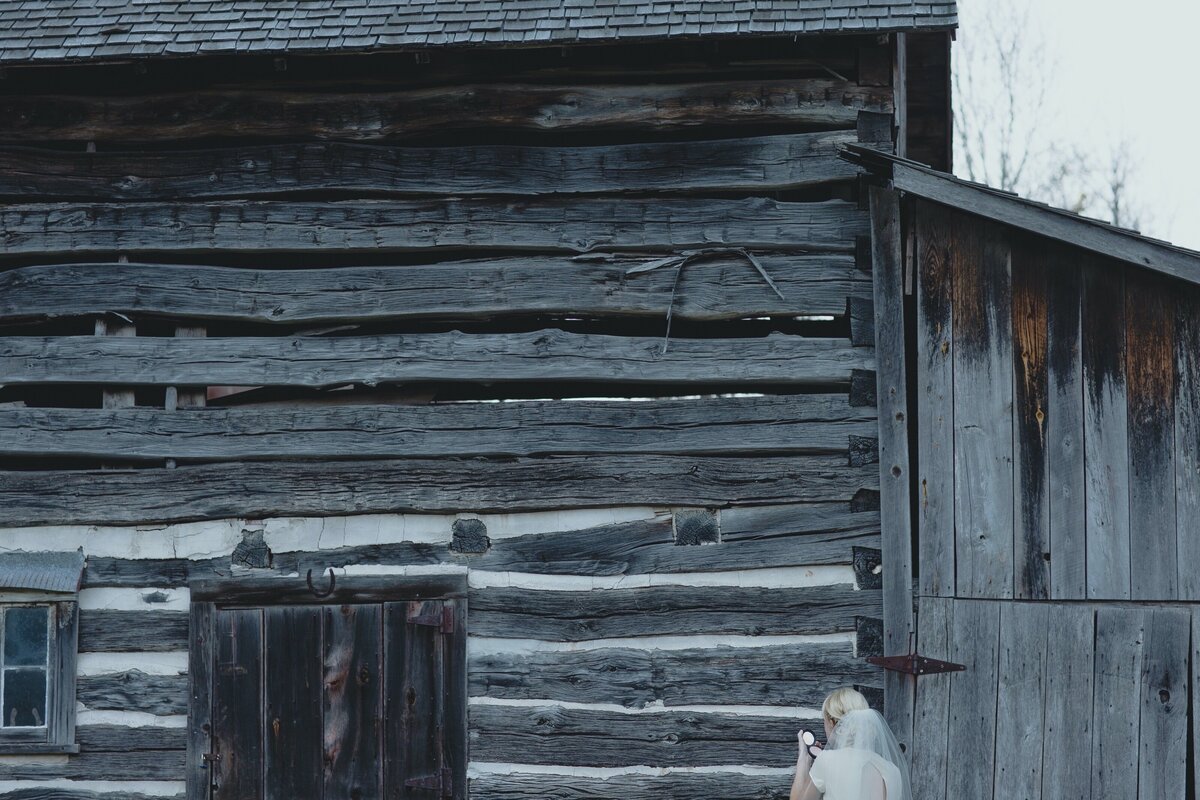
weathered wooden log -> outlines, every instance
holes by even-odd
[[[517,402],[501,404],[446,404],[427,406],[350,406],[291,409],[212,409],[171,412],[145,408],[113,410],[39,409],[0,410],[0,455],[22,455],[191,461],[220,461],[340,458],[351,452],[357,457],[518,456],[581,453],[743,454],[846,453],[849,442],[875,432],[873,415],[849,406],[847,395],[790,395],[754,398],[594,402]]]
[[[106,724],[102,725],[81,725],[76,730],[76,739],[84,752],[121,752],[147,750],[156,751],[183,751],[186,746],[187,729],[183,727],[132,727],[117,725]]]
[[[185,612],[165,611],[121,611],[82,609],[80,613],[78,649],[80,653],[99,652],[166,652],[187,649],[188,617]]]
[[[188,680],[186,675],[150,675],[133,668],[127,672],[78,677],[76,699],[90,710],[109,710],[142,712],[162,716],[186,714],[188,699]]]
[[[374,140],[433,134],[453,130],[677,130],[711,125],[759,127],[771,124],[819,128],[853,128],[859,109],[890,111],[892,96],[888,87],[861,87],[849,81],[813,78],[681,84],[557,86],[530,84],[490,84],[367,92],[192,91],[157,95],[11,95],[0,98],[0,117],[7,121],[1,137],[7,142],[78,141],[153,141],[214,138],[300,138]]]
[[[0,337],[0,384],[15,385],[91,383],[109,385],[238,385],[326,387],[349,383],[468,382],[572,381],[647,384],[827,385],[848,383],[852,370],[873,367],[873,352],[867,348],[853,348],[846,339],[818,339],[777,333],[760,339],[673,339],[664,355],[662,338],[572,334],[554,328],[519,334],[465,334],[458,332],[385,336],[190,338],[128,337]]]
[[[330,250],[367,252],[450,249],[539,250],[581,253],[609,249],[681,249],[723,246],[830,252],[850,252],[855,237],[866,232],[866,217],[854,204],[838,201],[784,203],[764,198],[722,199],[546,198],[513,200],[489,198],[463,199],[304,201],[227,201],[183,204],[141,203],[117,204],[58,203],[0,206],[0,255],[37,254],[44,259],[54,254],[236,251],[317,252]]]
[[[325,462],[233,463],[144,470],[0,471],[0,502],[8,526],[55,524],[125,524],[222,518],[369,513],[507,511],[638,505],[724,506],[736,504],[763,505],[797,502],[848,501],[858,489],[878,486],[878,470],[874,465],[850,468],[844,456],[767,457],[754,459],[653,456],[614,457],[566,456],[540,459],[433,459]]]
[[[661,775],[628,774],[606,778],[562,775],[556,774],[549,780],[546,774],[484,773],[471,778],[471,797],[477,800],[679,800],[686,798],[721,798],[725,800],[787,800],[790,781],[777,775],[746,774],[742,772],[706,772],[692,773],[678,772]],[[39,796],[27,800],[50,800]],[[78,800],[73,795],[65,800]]]
[[[599,767],[641,765],[665,767],[740,764],[760,766],[785,767],[795,763],[797,731],[801,728],[821,728],[818,720],[679,712],[635,714],[544,706],[539,707],[474,705],[470,706],[471,758],[483,761],[510,761],[517,752],[525,763]]]
[[[89,781],[172,781],[182,779],[185,767],[185,750],[133,750],[126,752],[82,752],[72,756],[64,763],[28,762],[0,763],[0,781],[69,779],[80,781],[84,786]],[[54,794],[56,800],[64,795]]]
[[[302,324],[422,319],[476,320],[531,315],[664,317],[669,306],[676,320],[707,321],[773,316],[842,315],[849,297],[870,295],[870,276],[857,269],[851,256],[830,254],[762,253],[755,256],[785,296],[780,299],[743,256],[718,254],[688,263],[676,285],[674,267],[627,275],[627,270],[648,262],[646,258],[614,256],[596,260],[563,256],[528,256],[395,267],[353,267],[283,270],[125,263],[65,264],[26,267],[0,272],[0,321],[16,322],[117,312],[128,316],[163,315],[174,319],[227,320],[265,324]]]
[[[853,630],[855,617],[881,615],[880,591],[854,589],[850,584],[790,589],[667,586],[585,592],[490,588],[470,592],[471,630],[474,635],[571,641],[633,636],[705,634],[771,635],[782,634],[821,634]]]
[[[185,800],[185,795],[150,795],[134,792],[118,791],[114,792],[104,791],[97,792],[84,789],[66,788],[54,788],[32,787],[0,792],[0,800]]]
[[[589,703],[617,703],[634,709],[658,702],[668,705],[736,704],[819,708],[829,691],[851,683],[882,687],[882,670],[855,656],[849,643],[837,643],[746,648],[724,647],[682,650],[607,648],[574,652],[501,653],[472,656],[469,670],[470,694],[501,698]],[[721,596],[713,594],[714,606],[719,605]]]
[[[237,199],[297,192],[328,191],[418,195],[435,194],[497,194],[520,195],[638,191],[752,191],[757,194],[853,179],[858,170],[837,155],[837,145],[858,140],[853,130],[710,141],[628,144],[593,147],[551,147],[490,145],[400,148],[333,142],[234,147],[213,150],[68,152],[20,147],[0,147],[0,197],[15,199],[24,197],[105,200],[228,198]]]

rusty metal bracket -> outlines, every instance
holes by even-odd
[[[931,674],[937,674],[960,671],[965,671],[966,667],[960,664],[936,659],[928,658],[913,652],[906,655],[867,657],[866,662],[891,671],[899,672],[916,676]]]

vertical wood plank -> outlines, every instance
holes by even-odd
[[[1014,571],[1013,595],[1018,598],[1043,599],[1049,597],[1051,564],[1049,503],[1047,493],[1047,433],[1052,421],[1047,419],[1048,400],[1047,341],[1047,272],[1052,266],[1042,253],[1043,242],[1024,238],[1014,246],[1012,268],[1012,321],[1014,380]]]
[[[202,756],[214,750],[212,739],[215,629],[214,610],[212,603],[193,602],[189,610],[189,634],[188,675],[189,691],[186,788],[188,798],[207,798],[212,781],[211,770],[216,769],[205,762]]]
[[[999,800],[1041,800],[1042,780],[1047,638],[1050,609],[1046,604],[1024,603],[1004,603],[1000,611],[999,658],[995,758],[995,778],[994,799]]]
[[[1172,285],[1141,270],[1126,269],[1126,358],[1129,452],[1129,527],[1131,562],[1131,596],[1135,599],[1170,600],[1178,597],[1177,572],[1174,439],[1175,359],[1174,337],[1175,319]]]
[[[1094,599],[1128,599],[1130,595],[1130,563],[1127,405],[1126,401],[1124,271],[1122,267],[1088,257],[1083,274],[1083,351],[1084,383],[1087,596]]]
[[[1177,568],[1178,595],[1181,600],[1200,600],[1200,552],[1200,290],[1180,287],[1176,307],[1176,373],[1175,428]]]
[[[1092,768],[1092,715],[1095,645],[1095,612],[1092,606],[1076,605],[1051,605],[1046,632],[1046,654],[1044,736],[1042,766],[1042,800],[1090,800]]]
[[[442,601],[414,601],[409,603],[388,603],[384,605],[385,667],[384,707],[385,729],[384,773],[385,797],[389,800],[425,800],[439,796],[437,790],[422,783],[439,781],[444,763],[444,638],[438,628],[414,623],[417,617],[441,614]]]
[[[1200,697],[1200,605],[1190,605],[1191,625],[1189,687],[1190,695],[1194,704],[1195,698]],[[1191,739],[1193,743],[1200,742],[1200,715],[1194,708],[1191,717]],[[1193,744],[1190,754],[1191,761],[1190,765],[1193,776],[1200,775],[1200,746]]]
[[[319,800],[322,783],[322,713],[321,608],[312,606],[267,607],[264,612],[265,666],[264,672],[266,717],[264,785],[263,797],[267,800]]]
[[[954,274],[954,496],[956,596],[1006,598],[1013,595],[1013,345],[1011,335],[1010,251],[1003,230],[974,220],[964,220],[955,227],[955,244],[951,268]]]
[[[930,204],[918,202],[913,205],[916,212],[918,286],[916,347],[918,392],[918,572],[921,595],[953,596],[955,592],[954,536],[954,509],[953,326],[952,309],[953,273],[950,266],[952,241],[945,212]]]
[[[1140,688],[1142,681],[1142,662],[1145,610],[1138,608],[1124,608],[1100,605],[1097,610],[1096,620],[1092,771],[1091,797],[1133,798],[1137,796],[1139,755]]]
[[[445,667],[445,765],[453,782],[452,791],[447,794],[454,800],[467,800],[468,730],[468,711],[467,616],[467,597],[443,601],[451,610],[455,632],[445,642]]]
[[[985,600],[955,600],[952,629],[953,641],[952,660],[965,666],[967,671],[951,673],[949,732],[947,755],[947,798],[992,798],[996,750],[996,720],[998,681],[999,603]]]
[[[916,686],[911,778],[914,797],[924,800],[947,800],[947,756],[949,740],[950,674],[932,674],[921,677]],[[929,657],[950,660],[951,653],[954,600],[947,598],[921,597],[917,620],[919,652]]]
[[[871,187],[869,196],[872,224],[872,250],[877,371],[877,403],[879,418],[880,509],[882,526],[884,655],[910,653],[914,622],[912,608],[912,545],[910,503],[907,388],[900,208],[898,194],[880,187]],[[886,718],[905,752],[911,748],[915,676],[889,671],[884,676]]]
[[[1161,607],[1146,609],[1146,624],[1141,682],[1139,747],[1138,798],[1180,798],[1185,796],[1187,788],[1188,728],[1188,669],[1191,626],[1189,612],[1185,609]]]
[[[214,750],[219,757],[213,800],[243,800],[262,796],[264,776],[263,751],[263,613],[257,609],[215,611],[216,657],[213,714]]]
[[[1051,253],[1047,270],[1048,392],[1047,433],[1047,491],[1049,503],[1051,597],[1058,599],[1083,599],[1087,596],[1086,577],[1084,426],[1084,395],[1081,353],[1081,316],[1082,288],[1080,267],[1077,260],[1064,249],[1056,248]]]
[[[382,797],[381,741],[382,737],[382,607],[377,604],[327,606],[322,609],[323,621],[324,685],[323,734],[324,797],[330,799],[377,800]]]

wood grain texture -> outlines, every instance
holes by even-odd
[[[814,644],[743,648],[728,647],[676,650],[604,648],[574,652],[514,653],[482,653],[471,656],[469,667],[471,695],[496,698],[618,704],[634,709],[661,702],[665,706],[740,704],[744,705],[820,707],[829,691],[850,684],[882,688],[882,672],[855,655],[851,645],[842,643]],[[712,605],[720,605],[719,594]]]
[[[0,411],[0,455],[32,455],[125,460],[234,461],[336,459],[353,452],[357,457],[405,458],[451,456],[524,456],[579,453],[741,454],[846,453],[850,438],[874,435],[876,426],[873,413],[849,406],[847,394],[618,402],[513,402],[501,404],[449,404],[425,406],[358,406],[265,409],[243,408],[169,412],[147,408],[114,410],[14,409]]]
[[[263,612],[263,709],[265,729],[263,751],[263,800],[290,800],[312,794],[323,782],[326,751],[323,747],[323,717],[322,609],[310,606],[267,607]]]
[[[151,675],[135,669],[122,672],[78,677],[76,700],[90,710],[112,710],[142,712],[162,716],[187,714],[189,705],[189,684],[187,675]]]
[[[323,791],[325,797],[379,798],[382,793],[381,733],[383,668],[382,611],[380,605],[322,607],[323,689],[322,697]]]
[[[1095,610],[1090,605],[1057,605],[1050,606],[1045,633],[1045,703],[1042,726],[1043,733],[1042,778],[1041,790],[1043,798],[1059,800],[1088,800],[1091,796],[1093,716],[1093,697],[1095,649]]]
[[[1175,415],[1174,440],[1176,476],[1175,483],[1178,593],[1181,600],[1200,600],[1200,572],[1193,566],[1200,562],[1200,309],[1200,295],[1194,289],[1177,287],[1175,353],[1177,383],[1174,405]]]
[[[136,792],[119,791],[115,792],[102,791],[96,792],[84,789],[67,788],[69,789],[32,787],[0,792],[0,800],[185,800],[185,795],[149,795]]]
[[[1128,488],[1131,586],[1131,598],[1146,600],[1175,600],[1178,596],[1175,435],[1176,356],[1174,282],[1130,270],[1126,274],[1126,353],[1128,448]]]
[[[758,126],[775,123],[797,126],[854,128],[859,109],[890,111],[891,91],[885,87],[859,87],[852,82],[833,79],[791,79],[672,84],[564,86],[502,83],[365,92],[198,91],[157,95],[107,96],[7,96],[0,103],[0,117],[14,121],[2,135],[6,142],[39,143],[50,140],[156,141],[220,137],[345,139],[367,141],[472,129],[553,131],[596,130],[679,130],[707,125]]]
[[[1187,608],[1147,608],[1140,693],[1138,797],[1181,797],[1187,794],[1187,777],[1190,679],[1189,666],[1191,615]]]
[[[214,610],[215,639],[212,708],[211,751],[221,758],[208,768],[215,771],[217,788],[212,791],[213,800],[234,800],[261,795],[265,777],[264,764],[265,708],[262,676],[264,653],[263,611],[259,609]]]
[[[963,218],[954,227],[955,246],[951,267],[954,272],[954,495],[956,591],[959,597],[1011,597],[1013,593],[1013,346],[1011,334],[1011,256],[1004,232]]]
[[[622,144],[588,147],[481,145],[461,147],[392,147],[336,142],[310,142],[195,150],[69,152],[22,147],[0,147],[0,197],[16,200],[28,197],[133,201],[220,198],[237,199],[302,192],[351,192],[394,195],[591,193],[633,191],[778,191],[853,179],[857,169],[837,156],[837,145],[858,140],[854,131],[834,131],[709,141]]]
[[[165,611],[121,611],[86,609],[80,611],[79,651],[83,653],[116,652],[162,652],[187,649],[189,620],[187,612]]]
[[[922,595],[955,596],[954,446],[954,403],[953,284],[955,273],[951,261],[955,245],[946,213],[926,204],[916,205],[917,291],[917,340],[916,347],[918,458],[917,522],[918,526],[918,579]]]
[[[1085,466],[1087,597],[1097,599],[1128,599],[1130,595],[1131,546],[1129,524],[1129,450],[1127,404],[1124,280],[1124,269],[1117,265],[1091,260],[1083,266],[1083,334]]]
[[[1093,712],[1091,797],[1138,797],[1140,726],[1146,616],[1151,610],[1143,608],[1124,608],[1100,605],[1096,611],[1094,704]]]
[[[0,380],[9,385],[56,385],[78,383],[160,385],[231,385],[327,387],[350,383],[370,385],[429,381],[468,382],[573,381],[636,384],[667,383],[769,385],[828,385],[848,382],[852,370],[874,368],[873,353],[867,348],[855,348],[845,339],[803,337],[777,333],[761,338],[729,339],[674,339],[664,355],[662,338],[591,335],[548,329],[528,333],[466,334],[459,332],[379,336],[188,338],[68,336],[64,337],[0,337]]]
[[[413,620],[423,615],[440,617],[444,610],[439,601],[414,601],[407,603],[387,603],[383,608],[384,654],[383,726],[384,748],[383,774],[386,800],[420,798],[433,793],[414,786],[409,782],[432,778],[440,779],[445,753],[445,638],[438,628],[416,624]]]
[[[836,585],[798,589],[722,588],[673,586],[581,592],[495,588],[472,590],[469,598],[472,635],[573,641],[632,636],[715,634],[720,633],[746,635],[813,634],[853,630],[856,617],[879,617],[881,613],[881,592]]]
[[[276,325],[440,319],[476,320],[535,315],[602,317],[630,316],[662,318],[669,306],[675,320],[710,321],[769,316],[844,315],[848,297],[869,295],[870,281],[849,255],[759,252],[755,256],[785,297],[780,298],[742,255],[716,253],[689,261],[676,283],[674,267],[627,274],[627,270],[653,262],[653,258],[614,254],[605,256],[517,255],[412,265],[290,269],[108,262],[35,265],[0,272],[0,321],[20,322],[117,312],[128,316],[168,316],[174,319],[232,321]]]
[[[1086,533],[1083,368],[1081,358],[1081,325],[1082,279],[1078,256],[1058,249],[1052,254],[1053,264],[1047,275],[1047,412],[1046,453],[1047,469],[1046,481],[1049,506],[1050,552],[1050,594],[1051,598],[1080,600],[1086,597]]]
[[[698,773],[676,772],[663,775],[620,775],[608,778],[556,775],[550,781],[545,774],[523,773],[500,774],[486,773],[471,779],[471,797],[477,800],[626,800],[686,800],[690,798],[721,798],[725,800],[788,800],[788,782],[775,775],[759,775],[717,771]],[[42,796],[27,800],[49,800]],[[1,794],[0,799],[9,800]]]
[[[717,246],[852,253],[853,237],[867,233],[866,216],[852,203],[837,201],[785,203],[763,198],[694,200],[688,199],[437,198],[424,200],[266,201],[216,201],[180,204],[146,203],[106,204],[33,204],[0,206],[0,227],[6,231],[0,250],[5,255],[36,254],[43,260],[56,254],[168,252],[179,253],[274,251],[284,253],[414,251],[447,249],[536,250],[581,253],[611,249],[682,249]]]
[[[1000,603],[984,600],[955,600],[951,630],[953,637],[952,661],[965,665],[966,671],[950,673],[949,725],[946,767],[946,798],[987,798],[993,796],[995,775],[999,629]]]
[[[1013,432],[1013,512],[1015,528],[1013,543],[1013,597],[1029,599],[1047,599],[1050,595],[1051,561],[1048,435],[1055,421],[1049,418],[1048,347],[1048,274],[1056,265],[1040,250],[1045,246],[1038,240],[1014,239],[1012,272]]]
[[[603,767],[642,765],[659,767],[739,764],[785,767],[795,764],[798,730],[803,727],[820,729],[819,721],[690,712],[670,712],[641,714],[575,709],[549,705],[542,707],[471,705],[472,759],[506,762],[519,752],[524,763]]]
[[[182,781],[185,767],[185,750],[131,750],[127,752],[83,752],[73,755],[65,763],[18,761],[0,764],[0,781],[31,781],[74,780],[86,787],[90,781]],[[55,800],[62,795],[54,795]]]
[[[8,525],[79,524],[127,524],[236,517],[376,513],[546,510],[610,506],[614,503],[714,507],[736,504],[772,505],[793,502],[848,501],[859,489],[877,486],[878,470],[875,464],[851,469],[843,456],[737,459],[642,456],[634,458],[565,456],[545,459],[488,460],[478,459],[273,463],[182,466],[176,469],[30,472],[0,472],[0,499]]]
[[[1050,614],[1058,611],[1045,604],[1023,603],[1003,603],[1000,608],[999,646],[995,738],[995,770],[994,800],[1040,800],[1043,795],[1044,714],[1047,704],[1047,631]]]

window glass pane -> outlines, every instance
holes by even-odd
[[[43,666],[47,665],[48,607],[13,607],[6,610],[4,632],[4,666]]]
[[[39,727],[45,725],[46,713],[45,705],[46,685],[46,671],[41,669],[5,669],[4,674],[3,723],[4,727]]]

